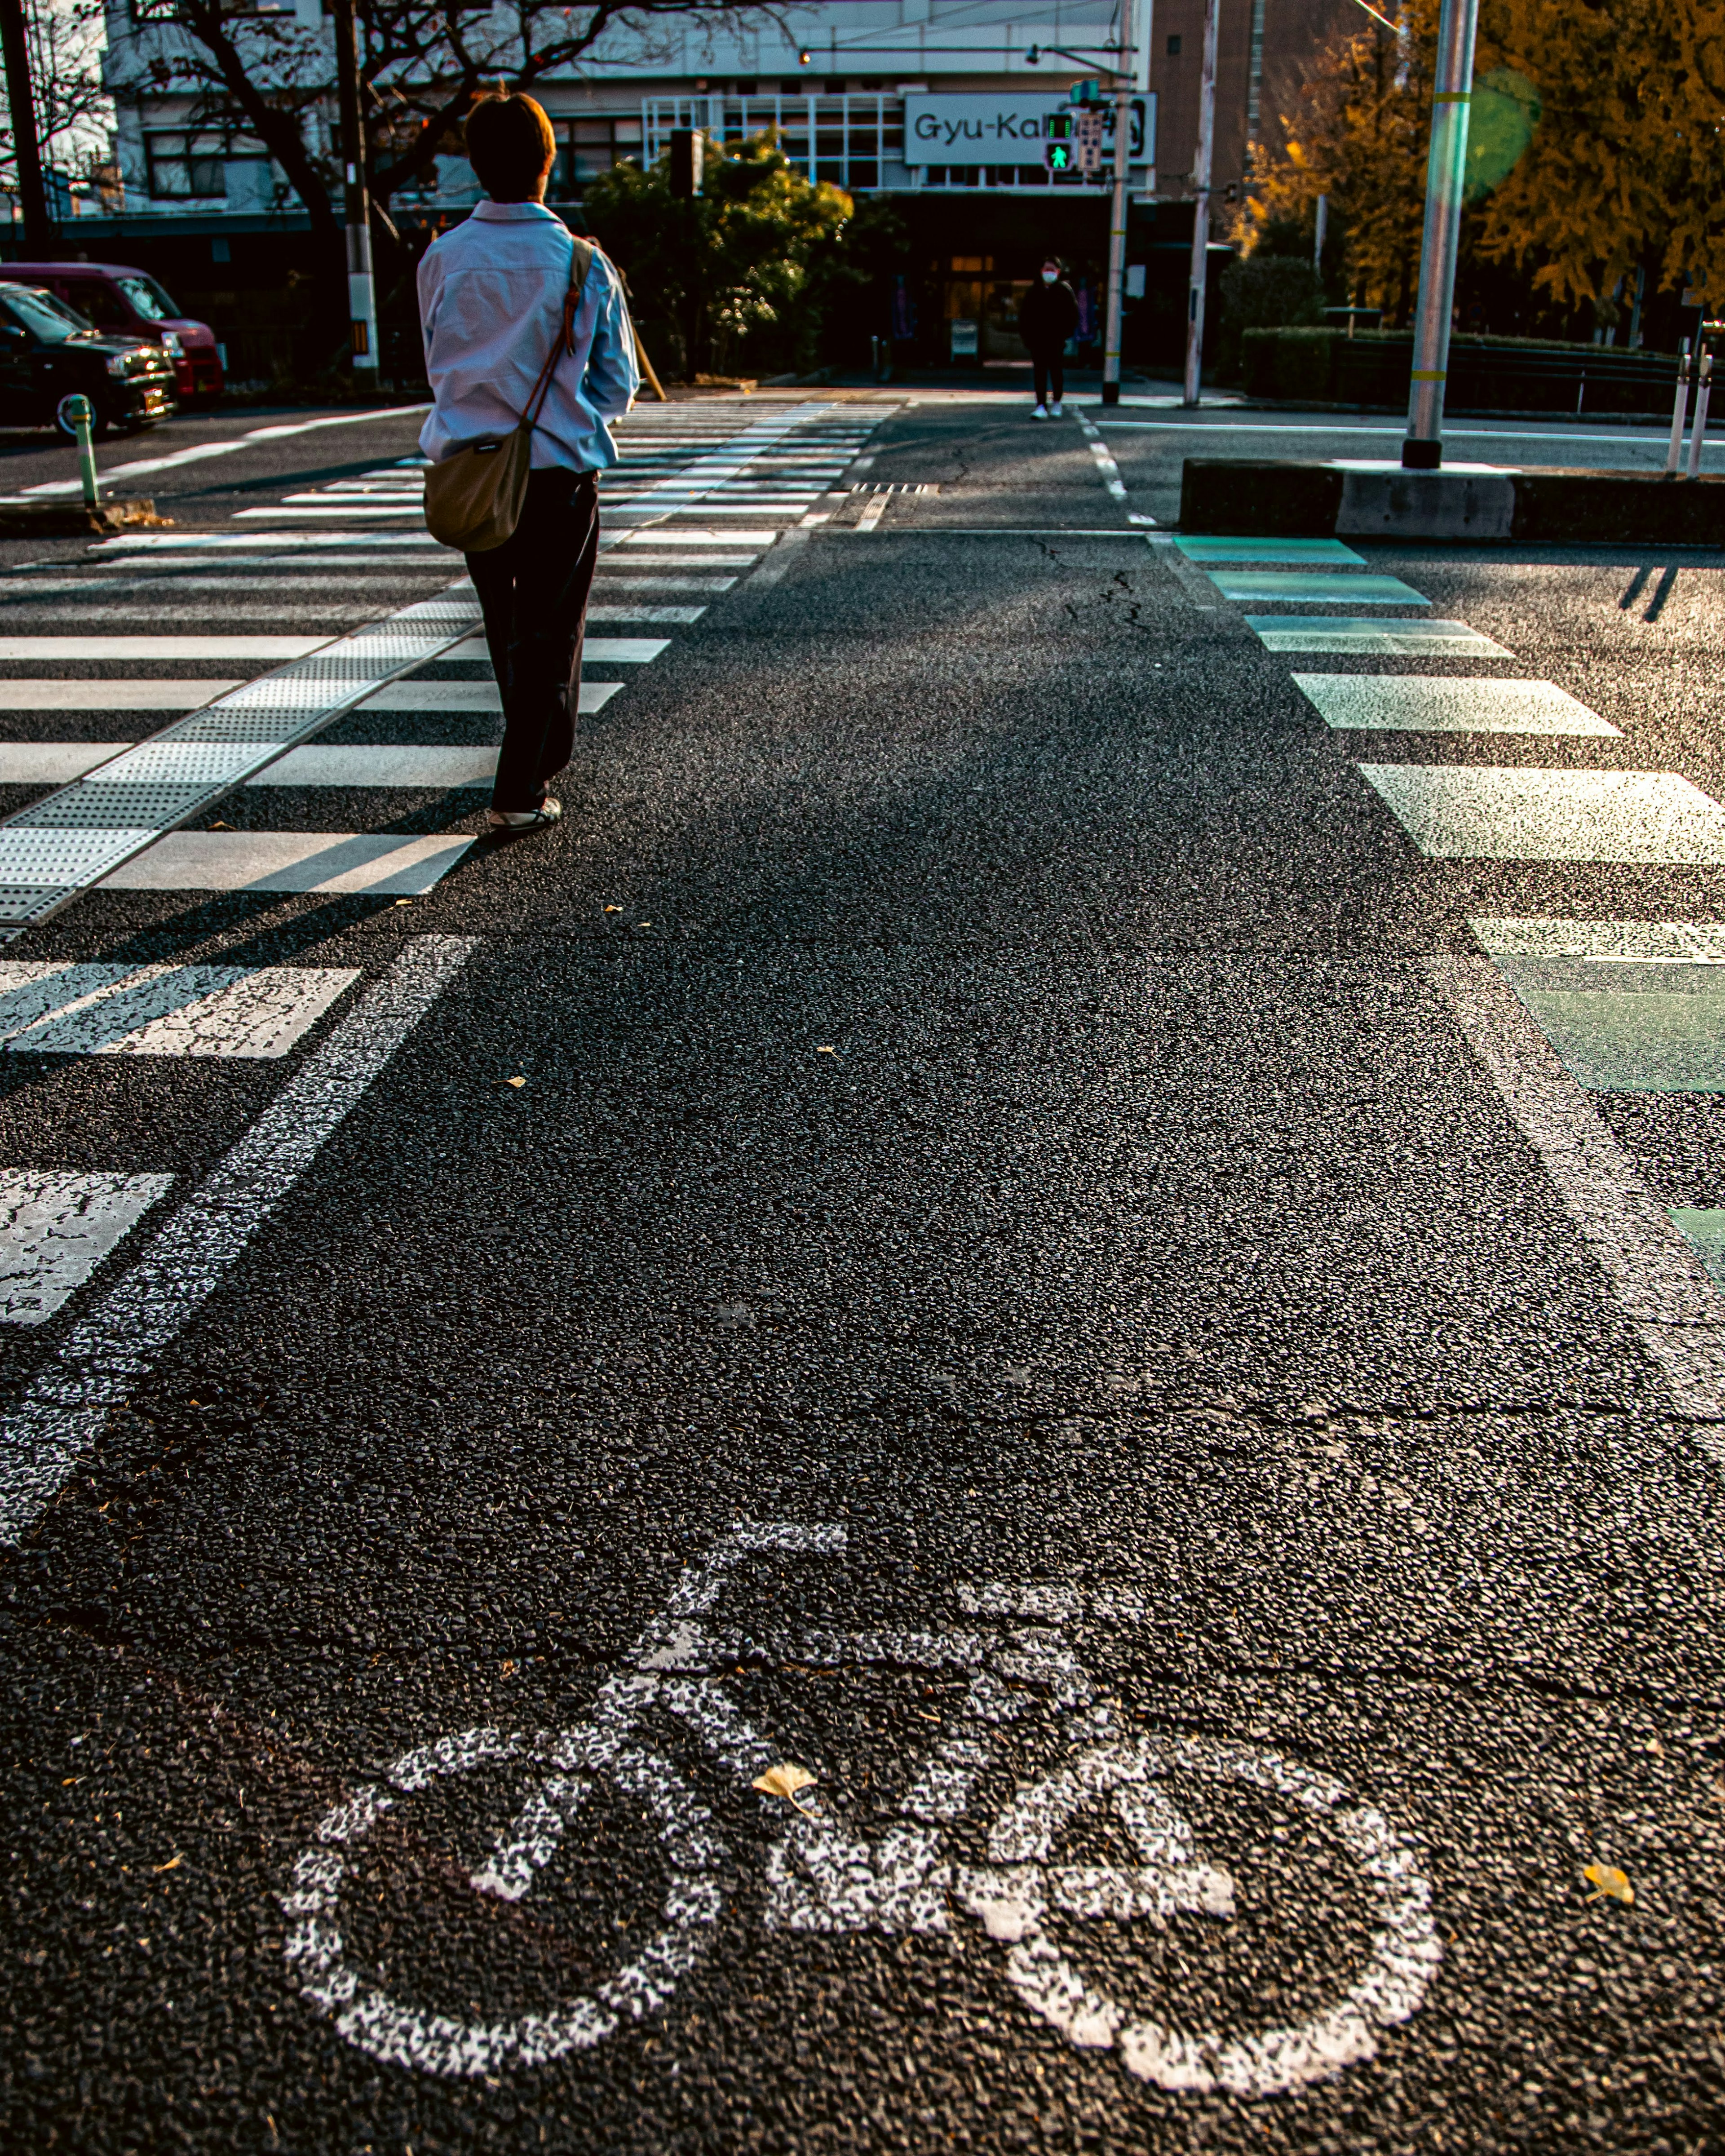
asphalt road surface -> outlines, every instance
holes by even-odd
[[[1191,424],[1147,403],[1040,426],[1005,400],[889,391],[644,408],[611,483],[578,743],[555,833],[500,846],[480,837],[496,701],[459,570],[419,526],[413,413],[192,420],[101,452],[172,528],[0,549],[0,902],[35,915],[0,957],[0,1738],[8,1821],[0,2141],[33,2151],[1717,2151],[1725,2145],[1721,1482],[1725,1460],[1725,758],[1717,727],[1725,560],[1686,550],[1183,547],[1168,531]],[[0,463],[8,491],[64,484],[68,453],[20,441]],[[1498,461],[1609,460],[1552,429],[1519,433]],[[1260,413],[1199,416],[1204,449],[1263,451]]]

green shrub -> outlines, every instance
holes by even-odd
[[[1240,368],[1243,336],[1255,328],[1322,324],[1325,292],[1309,260],[1259,252],[1232,261],[1223,273],[1220,287],[1222,308],[1217,351],[1217,374],[1231,378]]]

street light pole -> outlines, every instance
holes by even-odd
[[[1116,55],[1114,162],[1104,362],[1101,400],[1104,405],[1117,405],[1119,400],[1122,351],[1122,295],[1128,211],[1127,181],[1130,146],[1131,96],[1133,82],[1133,0],[1120,0],[1119,50]]]
[[[333,0],[341,160],[343,164],[347,280],[353,369],[375,376],[378,367],[377,334],[361,99],[362,94],[353,0]]]
[[[1219,0],[1206,0],[1198,141],[1194,165],[1194,216],[1189,280],[1183,397],[1186,407],[1197,407],[1200,399],[1209,223],[1209,199],[1214,126],[1215,85],[1219,31]]]
[[[1440,18],[1418,305],[1415,319],[1408,428],[1400,459],[1404,469],[1437,470],[1442,462],[1442,424],[1467,142],[1478,0],[1442,0]]]
[[[53,253],[54,229],[49,218],[36,124],[23,0],[0,0],[0,54],[3,59],[27,253],[39,260]]]

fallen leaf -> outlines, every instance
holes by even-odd
[[[603,909],[606,914],[620,913],[623,910],[619,906],[608,905]]]
[[[520,1089],[525,1086],[526,1081],[524,1076],[516,1075],[501,1081],[512,1088]]]
[[[398,907],[412,906],[413,900],[406,898],[400,898],[394,902]]]
[[[818,1777],[794,1763],[783,1762],[768,1769],[752,1782],[752,1786],[762,1793],[783,1797],[801,1812],[805,1809],[795,1801],[798,1791],[816,1783]]]
[[[169,1871],[178,1867],[183,1861],[182,1854],[177,1853],[173,1857],[162,1865],[152,1867],[152,1871],[157,1873]]]
[[[653,923],[649,921],[643,921],[637,923],[639,928],[650,928]]]
[[[71,1786],[80,1781],[84,1777],[74,1776],[63,1779],[61,1786]]]
[[[831,1045],[819,1045],[816,1050],[817,1053],[827,1054],[830,1055],[838,1053],[835,1047]]]
[[[235,828],[221,820],[216,820],[206,828],[212,830],[228,830]]]
[[[1582,1876],[1596,1891],[1587,1898],[1591,1902],[1609,1897],[1620,1902],[1626,1906],[1632,1905],[1635,1898],[1634,1891],[1625,1873],[1617,1867],[1602,1864],[1593,1864],[1584,1868]]]

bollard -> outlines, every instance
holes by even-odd
[[[872,369],[875,382],[884,384],[893,380],[894,362],[893,346],[890,339],[876,336],[872,338]]]
[[[1690,341],[1684,337],[1680,345],[1679,366],[1671,429],[1665,470],[1667,475],[1675,475],[1679,470],[1681,458],[1683,430],[1688,394]]]
[[[76,429],[80,478],[85,506],[92,511],[99,506],[100,498],[94,458],[92,430],[95,414],[90,399],[81,395],[74,395],[66,399],[63,408]]]
[[[1697,381],[1697,401],[1692,423],[1686,475],[1692,480],[1698,476],[1701,466],[1710,394],[1712,353],[1706,351],[1702,356]]]

